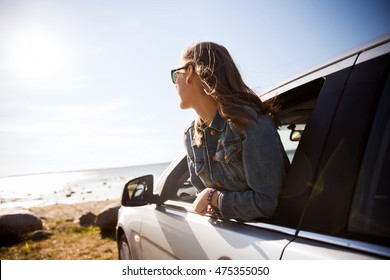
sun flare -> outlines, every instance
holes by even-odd
[[[49,78],[61,71],[63,69],[65,61],[64,55],[64,51],[61,45],[49,36],[46,36],[42,34],[29,34],[24,36],[19,37],[14,49],[14,53],[15,57],[14,62],[15,62],[14,66],[19,73],[20,74],[28,78]]]

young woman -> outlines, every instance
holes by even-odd
[[[180,98],[180,107],[184,109],[193,108],[199,117],[185,130],[185,143],[191,182],[197,189],[199,193],[194,203],[194,210],[201,215],[213,213],[227,219],[250,220],[261,217],[271,217],[275,211],[285,178],[288,160],[279,136],[277,132],[277,117],[270,103],[263,103],[260,99],[243,81],[234,61],[225,47],[211,42],[200,42],[185,49],[182,56],[182,67],[172,70],[171,77]]]

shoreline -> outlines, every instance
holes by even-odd
[[[116,206],[120,205],[120,200],[107,200],[101,201],[94,201],[80,202],[69,204],[62,204],[58,203],[50,205],[43,206],[25,207],[20,208],[31,211],[33,214],[42,219],[56,219],[71,220],[76,221],[83,215],[89,212],[96,214],[100,212],[104,209],[110,206]]]
[[[130,167],[113,168],[93,170],[68,172],[50,173],[17,176],[4,178],[0,178],[0,209],[5,208],[25,208],[40,207],[58,204],[71,204],[88,202],[93,201],[120,200],[124,186],[131,179],[148,174],[153,174],[156,181],[159,176],[166,168],[169,163],[157,163],[155,164],[134,166]]]

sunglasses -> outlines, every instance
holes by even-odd
[[[179,71],[183,69],[187,69],[189,65],[179,68],[171,70],[171,78],[173,83],[176,84],[178,76],[179,73],[182,73],[177,71]]]

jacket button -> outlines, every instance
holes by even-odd
[[[227,155],[225,155],[224,158],[225,161],[229,160],[228,159]]]
[[[223,184],[219,181],[218,180],[215,184],[215,186],[220,188],[222,185]]]
[[[214,136],[216,135],[216,131],[215,130],[211,130],[210,133],[213,137]]]
[[[215,162],[217,159],[215,154],[212,158]]]

